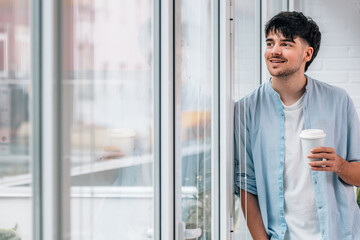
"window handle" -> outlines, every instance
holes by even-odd
[[[191,239],[199,238],[201,236],[202,232],[200,228],[192,229],[185,229],[185,223],[183,222],[179,222],[178,225],[178,240],[182,240]]]
[[[148,228],[147,231],[147,233],[146,234],[148,239],[153,239],[154,237],[154,230],[152,228]]]

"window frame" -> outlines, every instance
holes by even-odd
[[[61,50],[62,28],[62,0],[43,1],[39,0],[31,0],[31,69],[33,102],[32,103],[32,152],[33,166],[32,170],[33,202],[33,239],[57,240],[70,238],[70,159],[63,158],[62,131],[62,104],[64,100],[62,90],[62,59]],[[155,67],[153,68],[154,100],[154,174],[155,224],[154,235],[155,239],[175,239],[175,206],[174,143],[175,139],[174,130],[174,110],[175,106],[174,97],[175,86],[174,73],[174,0],[161,1],[154,0],[153,4],[154,8],[154,37],[153,41],[154,51],[153,59]],[[230,58],[230,24],[229,19],[230,1],[213,0],[214,56],[214,110],[212,114],[213,123],[212,178],[213,183],[212,222],[212,239],[219,239],[228,238],[231,229],[230,218],[232,190],[231,145],[232,138],[231,127],[231,99],[228,94],[231,90],[229,70]],[[220,165],[220,159],[226,159],[226,165]]]

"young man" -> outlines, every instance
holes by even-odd
[[[299,12],[281,12],[268,22],[265,29],[266,45],[265,60],[271,76],[270,80],[242,99],[235,106],[235,189],[240,191],[242,206],[253,240],[269,239],[312,240],[322,239],[341,240],[360,240],[360,211],[356,203],[353,185],[360,186],[360,123],[352,101],[344,90],[310,78],[305,72],[318,53],[321,37],[317,24]],[[312,149],[311,154],[302,152],[299,134],[303,129],[322,129],[326,134],[324,146]],[[305,157],[314,158],[323,158],[324,161],[307,161]]]

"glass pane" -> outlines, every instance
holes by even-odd
[[[232,98],[235,103],[240,99],[255,89],[261,83],[260,74],[261,52],[259,49],[261,34],[261,29],[259,29],[260,11],[259,1],[247,0],[236,0],[234,3],[234,28],[232,49]],[[239,195],[234,197],[234,239],[252,239],[245,220],[243,212],[241,208],[240,199],[246,196],[241,196],[241,192]],[[269,6],[273,4],[272,1],[266,1]],[[240,168],[241,164],[233,166]],[[239,190],[235,189],[236,193]],[[281,2],[277,5],[281,5]]]
[[[177,135],[181,137],[180,149],[178,149],[177,156],[181,155],[181,171],[177,171],[177,175],[181,175],[181,199],[177,199],[177,204],[181,204],[181,211],[176,213],[181,216],[176,218],[182,220],[185,224],[186,229],[201,229],[201,235],[195,239],[211,239],[211,223],[212,213],[211,209],[212,193],[212,157],[211,153],[212,141],[212,121],[211,117],[213,108],[214,60],[214,37],[213,24],[214,20],[213,9],[214,5],[212,1],[204,0],[197,1],[183,0],[179,6],[176,21],[175,45],[176,57],[176,85],[177,101],[176,105],[182,107],[176,108],[177,115],[176,121],[181,121],[181,125],[176,124]]]
[[[267,6],[266,11],[266,17],[270,19],[270,18],[274,16],[278,13],[282,11],[287,11],[287,5],[286,1],[280,0],[282,1],[276,0],[267,0],[266,3]],[[294,1],[294,4],[298,4],[295,2],[301,2],[299,1]],[[264,21],[267,21],[269,19],[264,19]],[[263,17],[265,17],[264,15]]]
[[[152,239],[154,224],[153,137],[154,127],[152,61],[153,43],[152,0],[135,1],[131,0],[75,0],[73,1],[63,1],[64,10],[63,67],[63,121],[64,125],[63,146],[64,156],[71,160],[71,239],[124,239],[128,240]]]
[[[30,107],[31,99],[30,48],[30,2],[26,0],[18,0],[14,1],[1,1],[0,8],[0,124],[0,239],[32,239],[32,207],[31,166],[32,162],[30,149],[31,129]]]
[[[233,79],[232,83],[233,89],[233,99],[236,101],[250,92],[258,86],[260,82],[259,75],[257,71],[261,69],[259,67],[260,61],[258,41],[260,37],[260,32],[258,25],[257,12],[260,11],[256,1],[250,0],[236,0],[234,3],[234,26],[232,60],[232,73]]]

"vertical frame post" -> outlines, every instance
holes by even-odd
[[[160,0],[154,0],[153,5],[153,47],[153,60],[152,58],[153,65],[152,69],[153,73],[154,102],[154,132],[153,136],[154,140],[154,150],[153,148],[154,156],[153,170],[154,174],[154,218],[154,239],[159,240],[161,239],[161,187],[160,188],[161,180],[161,116],[161,106],[160,108],[161,100],[161,80],[160,75],[161,71],[160,60],[161,49],[160,38],[161,37],[160,26],[161,13]]]
[[[41,39],[41,0],[33,0],[31,3],[31,56],[31,78],[32,86],[31,84],[32,98],[31,112],[32,132],[32,138],[30,148],[32,163],[32,200],[33,224],[32,226],[33,232],[32,238],[42,240],[42,206],[42,175],[41,173],[42,169],[41,148],[42,150],[41,131],[41,78],[41,66],[42,62]]]
[[[220,84],[221,80],[220,73],[220,17],[220,0],[214,0],[213,3],[212,15],[213,15],[212,21],[213,33],[213,64],[214,68],[213,75],[212,87],[213,91],[213,104],[212,102],[213,109],[211,118],[212,120],[212,145],[211,150],[212,167],[211,165],[212,173],[212,187],[211,185],[212,193],[212,204],[211,208],[212,216],[211,224],[212,234],[211,239],[221,239],[220,234],[220,166],[220,98]]]
[[[42,237],[47,240],[57,240],[70,239],[70,166],[68,158],[63,158],[62,149],[63,151],[62,140],[63,133],[62,122],[62,86],[61,82],[62,64],[61,52],[62,36],[62,25],[61,21],[62,7],[62,0],[49,0],[41,2],[41,44],[42,53],[41,57],[42,61],[41,70],[41,115],[42,127],[41,131],[42,147],[41,151],[42,169],[42,200],[43,208],[47,210],[42,213],[43,222]]]
[[[161,235],[161,239],[175,239],[175,214],[174,216],[175,206],[174,191],[175,187],[174,176],[174,104],[174,9],[174,0],[165,0],[160,2],[160,40],[161,44],[160,57],[160,100],[161,115],[160,120],[161,124],[160,135],[160,141],[161,151],[160,149],[161,161],[160,165],[161,171],[160,175],[161,181],[160,185],[161,191]]]
[[[220,165],[220,239],[227,240],[231,238],[232,220],[232,208],[233,186],[232,172],[233,168],[232,154],[233,134],[232,136],[233,122],[232,118],[233,112],[233,104],[231,100],[231,23],[230,19],[231,5],[231,0],[226,0],[219,3],[220,35],[219,43],[220,47],[219,56],[220,62],[219,66],[220,74],[219,88],[220,90],[219,94],[220,108],[219,112],[220,116],[220,158],[222,162]]]

